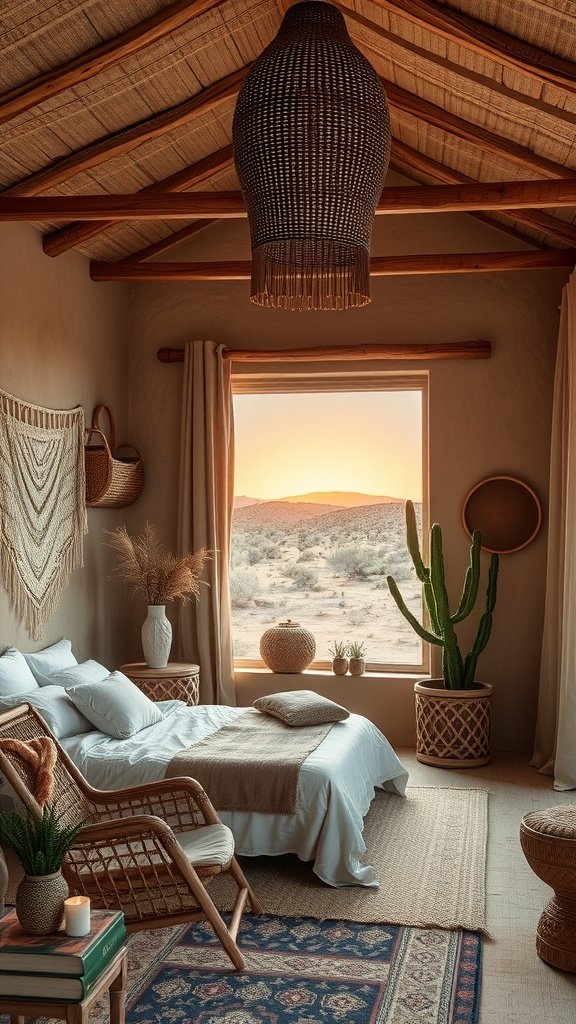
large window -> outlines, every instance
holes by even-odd
[[[329,651],[335,640],[364,642],[369,671],[424,670],[424,646],[393,603],[386,581],[386,574],[394,575],[412,612],[421,616],[421,589],[406,549],[404,501],[413,499],[421,526],[425,515],[427,380],[422,376],[349,376],[234,378],[235,494],[231,556],[232,624],[236,665],[259,665],[259,638],[273,623],[288,619],[299,621],[316,636],[316,668],[327,668],[332,660]]]

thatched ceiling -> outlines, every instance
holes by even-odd
[[[235,191],[239,188],[231,160],[231,127],[235,98],[245,68],[275,35],[287,2],[276,0],[13,0],[0,6],[0,36],[4,53],[0,68],[0,186],[7,192],[46,196],[136,192],[156,185],[158,190]],[[565,0],[341,0],[350,34],[387,84],[394,139],[392,166],[420,184],[510,181],[576,177],[576,4]],[[192,221],[142,221],[103,226],[95,223],[69,231],[56,224],[46,248],[53,255],[72,246],[95,259],[120,260],[185,231]],[[480,215],[540,247],[576,247],[575,208]]]

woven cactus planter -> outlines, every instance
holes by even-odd
[[[464,690],[448,690],[443,687],[441,679],[422,680],[415,684],[417,761],[434,766],[450,768],[475,768],[490,763],[490,733],[492,688],[491,684],[477,683],[474,689]]]

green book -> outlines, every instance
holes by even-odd
[[[96,971],[96,977],[112,958],[115,953],[126,941],[126,930],[123,913],[118,911],[91,910],[91,930],[86,936],[78,937],[67,936],[62,928],[52,935],[44,936],[27,935],[21,928],[14,911],[0,920],[0,993],[5,994],[17,994],[6,990],[1,986],[6,983],[6,972],[29,976],[44,974],[62,976],[87,977]]]
[[[108,965],[119,951],[124,948],[126,936],[117,931],[116,938],[109,947],[109,956],[105,962],[94,962],[91,970],[78,977],[41,973],[36,974],[0,972],[0,996],[8,997],[45,1000],[52,999],[76,1001],[80,1002],[88,995]]]

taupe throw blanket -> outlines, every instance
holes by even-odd
[[[221,728],[193,746],[177,753],[168,765],[166,777],[191,776],[203,786],[216,809],[228,811],[248,811],[264,813],[294,814],[298,806],[298,787],[300,767],[305,758],[320,744],[334,723],[295,728],[288,726],[268,715],[249,709],[234,722]]]

